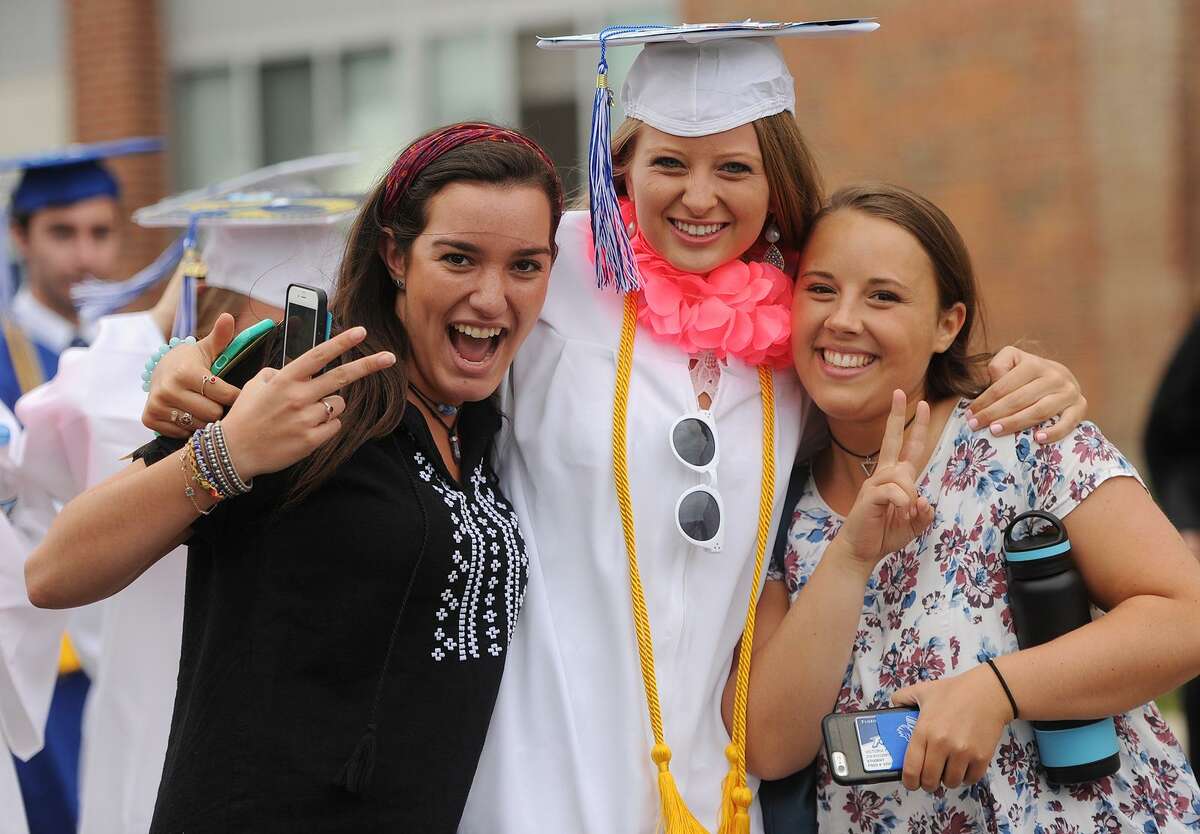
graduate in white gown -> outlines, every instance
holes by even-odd
[[[4,741],[0,748],[0,834],[28,834],[23,802],[11,753],[26,761],[42,749],[43,733],[58,672],[58,649],[66,620],[66,612],[35,609],[29,602],[25,589],[24,561],[29,549],[12,527],[5,513],[0,513],[0,737]],[[0,424],[10,432],[9,453],[19,454],[20,432],[16,418],[0,403]],[[11,485],[14,470],[6,462],[0,471],[0,479]]]
[[[170,728],[179,660],[186,554],[182,546],[156,563],[122,592],[104,601],[100,670],[87,705],[84,730],[80,822],[80,834],[147,831],[150,826]],[[126,455],[154,437],[140,422],[146,396],[140,378],[147,359],[170,335],[181,278],[178,274],[154,311],[102,317],[97,338],[90,348],[67,351],[54,380],[21,398],[16,409],[26,426],[23,480],[61,504],[128,465]],[[346,237],[343,221],[358,204],[344,199],[345,211],[307,220],[284,216],[276,224],[228,218],[205,220],[200,229],[207,238],[202,252],[208,275],[198,295],[200,329],[205,332],[220,312],[234,312],[239,331],[265,317],[280,321],[288,282],[303,283],[329,289]],[[166,223],[186,214],[186,207],[169,212]],[[46,528],[52,516],[35,525]],[[135,216],[155,218],[155,211]]]

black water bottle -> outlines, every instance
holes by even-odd
[[[1004,545],[1008,582],[1008,597],[1020,648],[1025,649],[1045,643],[1089,623],[1091,618],[1088,594],[1082,578],[1072,562],[1070,543],[1061,520],[1046,511],[1031,511],[1017,516],[1005,531]],[[1116,773],[1120,765],[1118,740],[1113,719],[1032,722],[1040,756],[1049,781],[1055,784],[1073,784],[1093,780]],[[1027,534],[1014,538],[1021,527],[1027,528]]]

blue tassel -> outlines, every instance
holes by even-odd
[[[206,276],[206,267],[197,253],[197,217],[192,217],[183,244],[184,269],[181,295],[172,330],[172,336],[182,338],[194,334],[196,326],[196,310],[197,282]]]
[[[71,294],[82,318],[91,321],[115,312],[127,306],[149,289],[172,274],[184,251],[184,236],[179,236],[148,266],[133,276],[123,281],[106,281],[94,278],[89,278],[72,287]]]
[[[616,34],[663,27],[655,25],[607,27],[599,33],[600,50],[589,147],[589,207],[594,241],[597,284],[600,289],[614,288],[621,293],[639,290],[640,284],[636,261],[621,212],[613,179],[611,147],[611,119],[612,93],[607,80],[606,42],[608,37]]]

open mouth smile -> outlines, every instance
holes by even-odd
[[[502,327],[483,327],[465,324],[450,324],[446,330],[452,347],[459,358],[469,365],[485,364],[496,352],[502,340],[506,338],[508,333],[507,329]]]

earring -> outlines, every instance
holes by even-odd
[[[392,280],[397,290],[402,291],[406,290],[406,285],[405,280],[401,278],[393,275]]]
[[[764,238],[769,245],[764,254],[764,261],[769,264],[782,271],[785,269],[785,262],[781,251],[777,244],[781,237],[781,233],[774,221],[768,223],[764,231]]]
[[[636,233],[636,224],[634,221],[630,221],[627,225],[628,236],[633,237]]]

